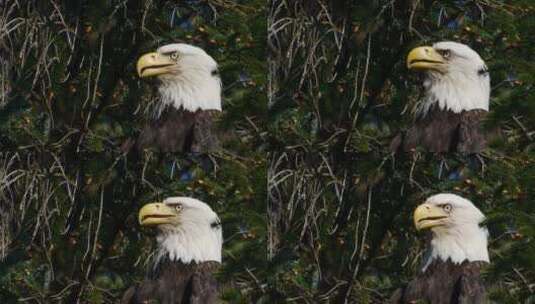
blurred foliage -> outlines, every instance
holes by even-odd
[[[424,247],[424,236],[416,233],[411,220],[413,209],[429,196],[439,192],[453,192],[472,200],[489,218],[491,265],[484,271],[493,303],[530,303],[535,300],[535,144],[535,56],[535,8],[532,1],[331,1],[327,0],[301,1],[273,0],[270,4],[268,19],[268,36],[270,83],[268,93],[269,115],[268,136],[270,154],[268,158],[268,249],[273,300],[307,303],[382,303],[399,287],[407,283],[418,271]],[[488,128],[500,127],[506,135],[479,156],[465,156],[456,154],[436,155],[420,153],[390,155],[388,146],[393,136],[411,124],[411,111],[419,97],[419,81],[416,74],[407,72],[405,58],[410,48],[443,40],[453,40],[468,44],[480,54],[490,68],[492,88]]]
[[[304,303],[379,303],[416,274],[423,249],[423,237],[412,229],[411,212],[428,195],[443,191],[458,193],[472,200],[488,217],[492,265],[485,272],[490,294],[495,303],[519,303],[535,297],[535,201],[535,157],[534,46],[535,12],[532,1],[376,1],[322,0],[270,1],[266,15],[265,2],[220,0],[38,1],[0,0],[0,292],[0,302],[65,303],[115,303],[126,288],[143,278],[155,233],[138,228],[136,214],[141,205],[173,195],[191,195],[209,203],[222,218],[225,239],[223,267],[218,276],[223,286],[223,299],[230,303],[274,303],[286,301]],[[404,57],[413,46],[447,39],[467,43],[482,55],[490,69],[493,90],[488,128],[499,126],[507,135],[480,156],[410,154],[390,155],[387,147],[393,135],[410,124],[412,107],[418,99],[417,76],[406,71]],[[145,155],[140,158],[124,153],[124,143],[136,136],[146,121],[145,110],[154,97],[154,84],[138,80],[133,67],[138,56],[165,43],[181,41],[201,46],[220,63],[224,86],[224,116],[220,127],[232,129],[238,134],[223,152],[206,158],[189,155]],[[270,57],[266,68],[266,42]],[[268,223],[265,217],[268,196]]]
[[[265,218],[266,176],[264,147],[266,102],[266,68],[265,59],[266,23],[264,3],[256,0],[244,1],[196,0],[28,1],[0,0],[0,60],[2,64],[0,86],[0,302],[61,303],[116,303],[124,290],[144,278],[147,258],[153,247],[153,231],[141,230],[137,222],[137,212],[143,204],[172,196],[192,196],[209,203],[222,219],[225,240],[223,256],[224,264],[218,276],[223,286],[223,298],[230,303],[252,303],[264,295],[266,222]],[[224,85],[223,117],[220,127],[234,130],[237,135],[224,151],[207,157],[188,155],[125,154],[124,143],[137,136],[149,117],[143,113],[154,97],[154,84],[140,81],[135,72],[135,62],[140,55],[161,45],[181,41],[202,47],[218,61]]]

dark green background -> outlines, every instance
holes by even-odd
[[[266,184],[265,155],[262,148],[263,116],[266,111],[265,10],[259,1],[8,1],[1,4],[1,59],[7,66],[2,75],[7,93],[2,95],[0,110],[0,195],[1,227],[0,302],[59,303],[116,303],[126,288],[143,279],[148,255],[153,247],[153,231],[141,229],[137,222],[137,212],[141,205],[171,196],[192,196],[209,203],[222,219],[225,240],[223,253],[224,265],[218,276],[223,286],[223,298],[233,303],[248,303],[263,291],[256,277],[264,277],[266,226],[265,210]],[[212,155],[212,168],[203,169],[197,158],[186,155],[125,155],[122,144],[137,135],[149,117],[144,111],[155,96],[155,83],[142,81],[136,76],[135,63],[139,56],[164,44],[179,41],[201,46],[219,62],[224,86],[223,117],[220,127],[234,130],[237,134],[223,152]],[[185,167],[192,180],[179,178]]]
[[[143,279],[155,232],[138,227],[136,215],[140,206],[173,195],[190,195],[208,202],[222,218],[224,234],[223,267],[217,276],[223,287],[223,300],[229,303],[381,303],[418,272],[425,236],[414,231],[410,213],[428,196],[438,192],[453,192],[471,199],[489,218],[491,266],[483,273],[494,303],[518,303],[535,300],[535,155],[533,142],[535,121],[535,45],[535,4],[530,0],[419,1],[279,0],[267,1],[200,0],[26,1],[5,0],[0,6],[0,259],[0,302],[59,303],[115,303],[126,288]],[[418,77],[406,69],[404,59],[410,48],[442,40],[455,40],[472,46],[488,64],[493,85],[488,128],[500,127],[505,135],[477,159],[461,155],[391,154],[387,150],[391,137],[411,124],[411,110],[419,96]],[[214,165],[208,169],[196,158],[186,155],[125,155],[123,143],[137,135],[149,116],[143,113],[155,95],[153,82],[139,80],[134,71],[138,56],[163,44],[179,41],[201,46],[219,62],[224,85],[224,114],[220,126],[237,134],[220,153],[211,155]],[[192,180],[180,179],[180,171],[187,167]]]
[[[268,246],[275,297],[301,303],[382,303],[399,287],[417,274],[424,248],[425,233],[416,233],[412,223],[412,210],[429,196],[441,192],[452,192],[470,199],[488,216],[489,246],[492,264],[484,273],[491,299],[496,303],[530,303],[535,300],[535,153],[533,140],[535,121],[535,46],[533,42],[535,30],[535,10],[533,1],[276,1],[271,2],[268,41],[271,47],[271,72],[274,92],[269,100],[269,140],[271,153],[269,158],[270,204],[269,220],[272,238]],[[419,98],[420,78],[406,69],[405,58],[411,48],[444,40],[453,40],[467,44],[477,51],[488,64],[492,81],[491,113],[486,124],[488,128],[500,127],[506,135],[480,156],[483,166],[477,158],[454,154],[434,155],[421,152],[393,155],[389,151],[390,140],[400,130],[408,128],[412,119],[411,110]]]

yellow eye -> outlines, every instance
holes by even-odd
[[[453,209],[452,208],[451,204],[444,204],[442,207],[444,211],[449,212]]]
[[[451,53],[451,51],[449,50],[441,50],[439,53],[446,59],[448,59],[450,57]]]
[[[176,204],[175,206],[175,210],[178,212],[180,212],[182,209],[182,205],[180,204]]]
[[[173,52],[175,53],[171,53],[170,56],[171,59],[176,61],[177,60],[179,56],[178,52]]]

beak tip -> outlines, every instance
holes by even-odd
[[[140,77],[141,79],[142,75],[142,64],[140,63],[141,59],[139,60],[138,61],[136,65],[136,70],[138,77]]]
[[[442,70],[441,64],[443,63],[443,58],[433,47],[429,46],[422,46],[412,49],[408,54],[406,60],[407,68],[411,70]]]
[[[168,67],[174,63],[170,59],[155,52],[151,52],[140,56],[136,64],[136,71],[139,78],[145,78],[153,76],[157,76],[168,72]]]

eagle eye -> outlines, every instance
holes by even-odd
[[[181,211],[183,207],[182,204],[175,204],[174,207],[177,212],[180,212]]]
[[[451,51],[446,49],[447,50],[437,50],[437,51],[443,58],[448,59],[451,55]]]
[[[171,59],[176,61],[177,60],[179,56],[178,52],[174,52],[170,54],[170,57]]]
[[[220,228],[221,224],[220,220],[218,218],[210,224],[212,228]]]
[[[444,211],[449,212],[447,213],[451,212],[452,208],[452,205],[450,204],[442,204],[441,207],[442,207]]]

